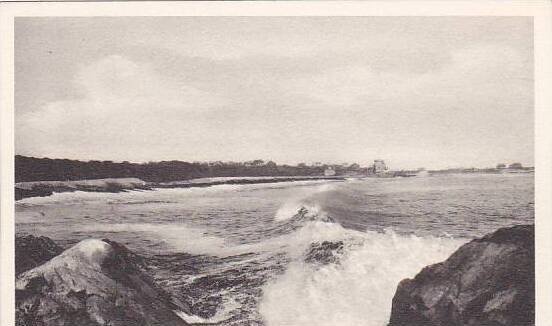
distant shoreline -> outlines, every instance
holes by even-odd
[[[331,180],[341,181],[351,178],[383,178],[406,177],[412,177],[415,175],[402,175],[398,173],[386,175],[350,176],[273,176],[247,177],[226,177],[198,178],[186,180],[166,182],[147,182],[137,178],[113,178],[58,181],[41,181],[19,182],[15,184],[15,200],[17,201],[25,198],[36,197],[46,197],[58,193],[81,191],[88,192],[96,192],[117,193],[138,190],[149,190],[179,188],[199,188],[220,185],[235,185],[258,184],[289,182]],[[430,175],[459,174],[527,174],[534,173],[534,170],[524,170],[513,172],[487,171],[448,171],[428,171]]]
[[[495,167],[479,168],[474,167],[466,168],[462,167],[442,169],[398,169],[388,168],[383,160],[375,160],[371,166],[362,166],[356,163],[328,164],[317,162],[310,164],[300,163],[296,165],[278,164],[272,161],[257,160],[241,162],[201,162],[167,161],[141,163],[102,161],[85,161],[62,159],[39,158],[16,155],[14,159],[15,167],[15,182],[82,180],[91,180],[113,178],[136,178],[144,182],[160,184],[173,183],[180,183],[184,180],[225,178],[285,178],[322,177],[326,176],[349,177],[379,176],[392,177],[397,176],[406,177],[415,176],[421,173],[437,174],[464,173],[524,173],[533,171],[535,167],[524,167],[520,163],[504,164],[499,164]],[[377,161],[378,166],[377,171],[375,165]]]
[[[201,178],[179,181],[156,183],[158,182],[146,182],[137,178],[114,178],[68,181],[43,181],[21,182],[15,184],[15,200],[17,201],[25,198],[36,197],[46,197],[57,193],[81,191],[88,192],[103,192],[114,193],[125,192],[135,190],[149,190],[173,188],[196,188],[220,185],[266,184],[271,183],[307,181],[328,180],[334,180],[341,181],[347,178],[343,176],[276,176],[274,177],[233,177]]]

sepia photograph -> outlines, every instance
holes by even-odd
[[[11,111],[13,149],[3,149],[2,161],[10,176],[3,169],[3,312],[8,306],[15,326],[182,326],[187,325],[260,326],[546,326],[552,321],[536,317],[536,292],[548,296],[550,283],[536,282],[536,233],[550,216],[537,216],[538,206],[548,213],[550,202],[536,201],[536,189],[550,189],[550,161],[539,164],[538,145],[539,117],[537,113],[536,18],[528,14],[478,15],[384,15],[362,11],[346,14],[250,14],[240,10],[197,13],[198,3],[187,11],[136,14],[120,10],[115,14],[73,13],[13,15],[13,39],[13,108],[2,107],[3,117]],[[14,268],[6,271],[8,256]]]

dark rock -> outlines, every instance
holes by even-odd
[[[311,211],[306,207],[302,206],[294,217],[298,220],[303,221],[317,221],[322,222],[335,223],[335,220],[330,216],[324,212],[312,211]]]
[[[15,184],[15,200],[19,200],[25,198],[39,196],[43,197],[52,195],[54,193],[72,192],[76,191],[95,192],[104,192],[115,193],[124,192],[130,190],[152,190],[151,185],[144,181],[136,178],[109,178],[105,179],[92,179],[56,181],[45,181],[21,182]]]
[[[28,189],[19,188],[15,187],[14,190],[15,201],[20,200],[24,198],[35,197],[45,197],[49,196],[53,194],[53,190],[49,189],[38,188]]]
[[[534,325],[535,288],[534,229],[533,224],[500,229],[493,233],[472,241],[462,246],[445,261],[425,268],[414,278],[401,281],[393,299],[390,326],[523,326]]]
[[[49,238],[43,236],[37,237],[30,235],[24,236],[16,236],[15,241],[15,271],[17,275],[25,271],[40,265],[48,261],[63,252],[63,248],[62,248]]]
[[[322,243],[316,242],[312,243],[306,255],[305,260],[306,262],[311,263],[327,264],[334,263],[338,262],[340,256],[343,252],[343,241],[332,242],[328,241],[323,241]]]
[[[150,276],[145,273],[143,259],[118,243],[107,240],[84,240],[44,264],[20,274],[16,281],[16,320],[18,326],[53,326],[70,325],[97,326],[101,325],[120,326],[134,325],[147,326],[157,325],[162,326],[182,326],[187,324],[174,312],[180,309],[171,300],[168,294],[158,287]]]

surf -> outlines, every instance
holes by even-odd
[[[354,237],[344,238],[344,249],[335,262],[321,265],[305,260],[307,251],[303,250],[303,255],[297,257],[287,266],[286,271],[263,286],[259,309],[264,322],[269,326],[288,325],[351,325],[384,326],[388,322],[392,300],[396,286],[402,279],[412,277],[424,266],[444,260],[466,240],[460,239],[429,237],[419,237],[412,235],[400,235],[389,229],[382,233],[370,231],[363,232],[355,232]],[[331,237],[317,237],[328,241],[338,241],[334,230]],[[341,228],[334,224],[333,228]]]

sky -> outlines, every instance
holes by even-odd
[[[534,165],[533,26],[532,17],[132,17],[38,18],[15,18],[15,138],[17,154],[40,157],[141,162],[168,160],[199,161],[241,161],[261,159],[284,163],[314,162],[370,164],[374,159],[385,159],[391,168],[489,167],[501,163],[521,162],[526,165]]]

